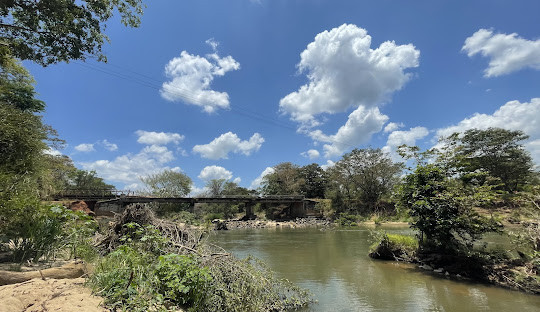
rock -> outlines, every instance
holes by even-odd
[[[211,222],[214,224],[214,230],[228,230],[228,228],[226,222],[218,219],[216,219]]]
[[[445,271],[444,270],[443,268],[439,268],[434,270],[433,271],[433,272],[441,274]]]
[[[424,264],[425,265],[420,265],[419,268],[430,271],[434,270],[433,269],[431,266]]]
[[[444,275],[448,277],[450,275],[448,271],[447,271],[444,273],[446,274]]]
[[[75,201],[70,204],[69,207],[72,211],[80,211],[88,215],[94,216],[95,214],[88,206],[86,202],[82,201]]]

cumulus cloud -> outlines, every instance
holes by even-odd
[[[163,84],[160,93],[163,98],[169,101],[180,101],[202,107],[205,112],[210,113],[214,112],[218,109],[225,109],[229,108],[229,97],[228,93],[215,91],[210,88],[211,84],[215,77],[224,76],[227,72],[240,69],[240,65],[232,56],[220,57],[216,51],[218,44],[213,38],[206,41],[213,48],[214,52],[205,56],[193,55],[183,50],[178,58],[176,57],[169,61],[165,68],[165,74],[171,80]]]
[[[346,124],[340,127],[336,134],[332,135],[326,135],[320,130],[316,130],[309,132],[309,134],[313,140],[328,143],[323,146],[325,153],[325,157],[328,158],[341,155],[346,150],[357,145],[368,142],[372,135],[377,132],[381,131],[384,124],[388,121],[388,117],[380,113],[378,107],[366,108],[364,106],[360,106],[350,114],[346,123]]]
[[[233,176],[232,172],[224,168],[224,167],[212,165],[213,166],[208,166],[202,169],[198,177],[202,180],[207,181],[213,180],[216,179],[221,179],[230,180]]]
[[[103,146],[106,149],[110,151],[114,151],[118,150],[118,148],[117,144],[112,143],[105,139],[99,142],[99,144]]]
[[[258,133],[254,133],[249,140],[242,140],[234,133],[228,132],[219,136],[209,143],[204,145],[196,145],[192,148],[195,153],[199,153],[202,157],[210,159],[227,159],[229,153],[240,153],[248,156],[253,152],[258,151],[264,142],[264,138]]]
[[[250,189],[256,189],[260,187],[260,183],[261,184],[263,179],[266,175],[271,174],[275,172],[275,169],[271,167],[267,167],[258,177],[253,180],[250,186]]]
[[[74,147],[75,150],[79,152],[90,152],[95,151],[94,146],[94,144],[88,143],[82,143],[84,144],[80,144]]]
[[[138,130],[135,132],[138,137],[137,142],[142,144],[153,145],[165,145],[170,143],[179,144],[184,138],[184,136],[177,133],[163,132],[153,132],[141,130]]]
[[[92,162],[84,162],[80,163],[84,170],[95,170],[99,176],[110,182],[118,182],[129,186],[134,190],[136,185],[140,185],[140,177],[145,176],[169,169],[175,171],[180,171],[180,167],[170,167],[165,164],[175,159],[172,153],[164,146],[151,145],[144,147],[138,154],[127,154],[116,157],[114,160],[99,160]]]
[[[335,165],[335,164],[336,163],[331,160],[327,160],[327,163],[323,165],[321,165],[321,168],[326,171],[327,170],[331,168]]]
[[[319,151],[314,149],[311,149],[307,151],[300,154],[303,156],[310,159],[315,159],[321,156]]]
[[[466,52],[469,58],[479,53],[483,56],[490,59],[488,68],[484,72],[484,77],[496,77],[529,67],[538,70],[540,69],[540,39],[534,41],[525,39],[520,37],[516,33],[508,34],[494,34],[492,30],[484,29],[480,29],[471,36],[466,39],[462,51]]]
[[[385,127],[383,131],[385,133],[389,133],[394,131],[405,126],[404,125],[403,123],[399,123],[389,122]]]
[[[48,155],[55,156],[61,156],[62,154],[61,152],[53,148],[50,147],[48,148],[44,150],[43,149],[43,153]]]
[[[481,114],[477,113],[472,116],[461,121],[457,124],[452,126],[440,129],[436,132],[438,137],[446,137],[455,132],[462,132],[473,128],[480,129],[486,129],[490,127],[502,128],[512,130],[521,130],[531,137],[524,145],[530,152],[537,165],[540,164],[540,98],[533,98],[528,102],[510,101],[503,105],[491,115],[487,114]]]
[[[398,146],[405,144],[409,146],[415,146],[417,140],[425,138],[429,134],[429,130],[424,127],[415,127],[408,130],[398,131],[394,131],[389,134],[386,145],[382,149],[383,151],[389,153],[396,161],[398,158],[396,151]]]
[[[426,137],[429,133],[428,129],[424,127],[415,127],[405,131],[393,131],[388,137],[387,144],[388,146],[397,147],[404,144],[411,146],[415,145],[417,140]]]
[[[292,119],[307,124],[316,125],[320,122],[315,120],[315,115],[323,113],[336,113],[343,112],[352,107],[362,106],[371,107],[386,101],[391,93],[400,89],[410,78],[411,74],[404,72],[409,68],[417,67],[420,52],[411,44],[403,45],[397,45],[392,41],[383,42],[377,49],[371,49],[371,39],[366,30],[350,24],[344,24],[337,28],[319,33],[301,54],[301,59],[298,65],[299,72],[306,72],[309,80],[308,84],[301,86],[299,90],[289,94],[280,100],[280,109],[284,112],[290,114]]]
[[[306,73],[309,82],[280,100],[280,110],[285,113],[300,124],[300,132],[307,134],[316,141],[327,143],[323,146],[326,158],[337,156],[350,148],[369,141],[373,133],[380,132],[388,117],[380,113],[378,106],[388,101],[392,93],[402,88],[412,75],[405,70],[418,66],[420,53],[412,44],[398,45],[392,41],[387,41],[375,48],[371,48],[371,39],[366,30],[350,24],[344,24],[336,28],[318,34],[315,38],[300,55],[300,61],[297,66],[300,73]],[[343,113],[353,108],[346,123],[333,135],[324,134],[321,130],[310,130],[323,124],[320,115]]]

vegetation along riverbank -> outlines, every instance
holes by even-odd
[[[138,143],[145,145],[137,155],[132,150],[112,161],[102,160],[91,163],[111,175],[100,175],[74,154],[94,151],[94,144],[114,153],[119,147],[103,138],[78,145],[69,156],[58,151],[66,144],[44,120],[46,103],[38,97],[34,80],[23,61],[44,67],[63,62],[87,60],[106,61],[101,47],[108,39],[104,32],[107,20],[119,20],[126,26],[139,27],[144,6],[141,0],[3,1],[0,7],[0,269],[0,311],[78,310],[83,311],[285,311],[308,308],[318,299],[269,268],[265,263],[251,256],[241,259],[205,240],[211,230],[320,227],[326,229],[393,222],[410,225],[417,236],[378,233],[369,256],[374,258],[411,262],[442,277],[469,278],[540,295],[540,174],[525,146],[539,144],[521,130],[485,126],[477,129],[471,127],[443,137],[432,148],[424,151],[413,145],[357,148],[363,139],[351,145],[346,141],[381,133],[405,134],[377,108],[415,74],[403,71],[417,67],[419,52],[412,44],[398,45],[389,40],[373,50],[366,30],[348,24],[320,33],[301,55],[300,72],[307,71],[310,83],[280,100],[280,110],[300,124],[297,134],[306,134],[332,157],[324,166],[315,163],[300,165],[285,160],[267,168],[250,188],[242,187],[230,171],[215,165],[205,167],[197,177],[207,185],[198,187],[183,169],[192,165],[170,164],[176,155],[190,154],[179,145],[185,136],[178,133],[146,131],[132,120]],[[220,57],[217,42],[213,38],[206,41],[214,52],[203,57],[183,51],[165,67],[167,80],[160,91],[162,98],[196,101],[206,114],[229,108],[229,94],[209,88],[213,79],[241,66],[232,56]],[[192,146],[192,154],[216,161],[234,155],[244,157],[259,150],[266,140],[257,132],[247,141],[228,131],[208,144]],[[153,120],[152,115],[120,109],[103,112],[75,125],[90,133],[88,124],[107,124],[100,118],[113,114],[118,122],[141,116]],[[325,135],[318,128],[326,117],[352,109],[346,124],[334,135]],[[162,84],[134,78],[134,73],[123,75],[82,63],[78,64],[127,81],[138,81],[154,91]],[[205,122],[180,120],[171,113],[169,122],[186,123],[186,129],[198,132],[206,128],[225,129],[224,123],[209,128]],[[230,110],[284,128],[291,128],[278,120],[237,108]],[[312,86],[330,98],[296,104]],[[506,235],[511,245],[488,244],[482,237],[493,234]],[[127,197],[110,184],[118,181],[138,188]],[[318,253],[317,261],[331,265],[326,252]],[[315,160],[321,153],[313,149],[301,154]],[[107,100],[121,98],[99,89],[94,93],[107,96]],[[328,54],[327,65],[309,59]],[[79,195],[76,202],[62,200],[66,193]],[[87,300],[93,307],[77,306],[76,301]],[[281,151],[294,144],[285,144],[275,138]],[[176,82],[183,86],[178,90],[165,90]],[[408,58],[407,65],[389,57]],[[351,91],[351,98],[337,96],[347,90]],[[373,129],[361,129],[378,119]],[[538,99],[532,99],[529,107],[538,106]],[[192,116],[188,109],[177,115]],[[69,298],[64,304],[58,302],[59,297]],[[340,58],[352,58],[351,66]],[[188,96],[178,96],[186,87]],[[349,268],[345,260],[336,264]],[[353,75],[364,77],[354,83]],[[280,33],[267,38],[284,38]],[[399,142],[416,142],[402,137]],[[180,27],[194,31],[201,27]],[[239,119],[235,123],[250,128]],[[122,180],[110,179],[117,174]]]

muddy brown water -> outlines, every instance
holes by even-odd
[[[449,279],[434,273],[423,271],[412,265],[389,261],[373,260],[367,256],[371,243],[370,228],[365,227],[324,232],[317,229],[252,229],[214,232],[209,239],[241,258],[251,255],[263,260],[282,278],[286,278],[300,286],[309,289],[318,303],[312,305],[304,311],[461,311],[540,311],[540,296],[523,293],[483,284]],[[406,226],[383,227],[377,228],[392,233],[411,233]]]

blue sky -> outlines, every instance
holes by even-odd
[[[140,29],[124,28],[117,19],[110,21],[106,32],[112,41],[103,47],[109,63],[99,63],[91,59],[42,68],[32,63],[24,63],[35,77],[40,98],[48,104],[45,119],[68,144],[61,152],[71,157],[79,168],[95,171],[120,189],[140,187],[139,177],[166,169],[180,170],[192,178],[197,192],[209,178],[227,178],[247,187],[255,187],[260,176],[278,163],[288,161],[301,165],[315,162],[329,167],[351,148],[380,147],[392,154],[397,146],[404,143],[430,148],[440,136],[475,127],[484,128],[492,126],[523,130],[531,136],[526,146],[538,164],[540,160],[540,32],[538,20],[540,1],[414,1],[258,0],[198,1],[162,0],[148,1]]]

